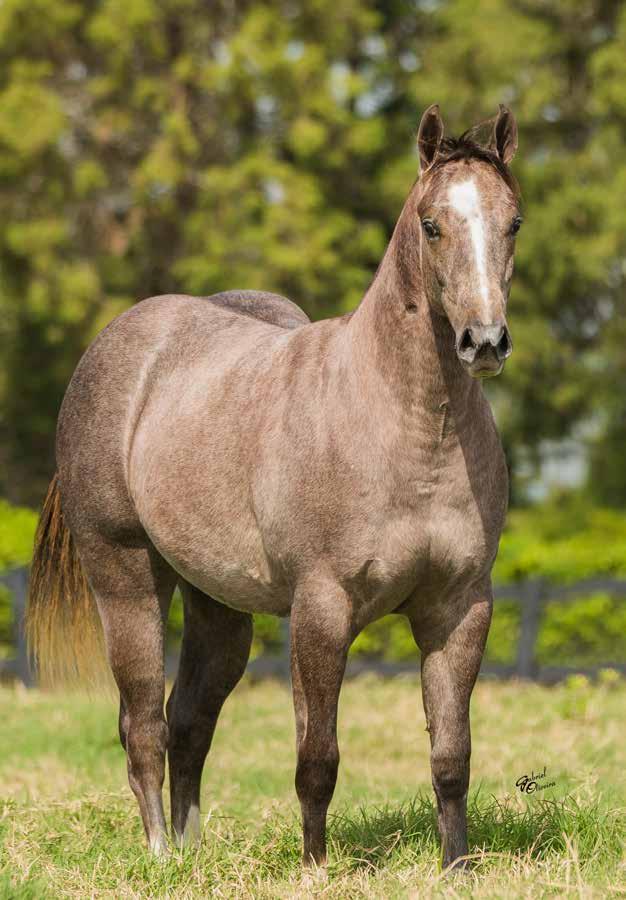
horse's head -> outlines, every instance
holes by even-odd
[[[417,212],[420,223],[420,257],[423,283],[429,299],[435,310],[449,319],[455,334],[456,353],[464,366],[475,378],[499,374],[513,348],[506,321],[506,307],[513,270],[515,236],[521,224],[518,187],[508,167],[517,147],[517,126],[511,113],[502,105],[495,120],[489,143],[485,146],[473,140],[474,129],[458,139],[445,138],[438,105],[426,109],[421,121],[418,135],[421,175],[416,188]]]

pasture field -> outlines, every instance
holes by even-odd
[[[556,688],[481,680],[474,694],[472,780],[469,805],[470,848],[476,859],[472,874],[447,878],[441,874],[428,760],[428,743],[417,678],[380,681],[368,675],[345,684],[340,705],[341,768],[330,821],[330,860],[328,878],[302,878],[299,868],[300,832],[294,788],[294,729],[290,695],[286,685],[242,682],[224,708],[203,782],[204,837],[200,849],[173,853],[165,861],[153,860],[143,848],[143,836],[135,801],[127,785],[124,756],[117,739],[115,704],[111,698],[69,694],[54,695],[14,688],[0,689],[0,898],[286,898],[314,896],[336,898],[478,897],[482,898],[626,896],[626,744],[624,734],[626,683],[608,674],[596,685],[577,677]],[[520,776],[542,773],[547,775],[537,783],[555,785],[524,795],[515,785]]]

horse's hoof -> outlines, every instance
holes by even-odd
[[[464,858],[459,858],[443,866],[442,873],[446,878],[455,877],[466,877],[472,874],[471,860]]]
[[[307,863],[303,866],[301,878],[301,883],[304,888],[312,889],[328,883],[328,871],[325,864],[319,865]]]
[[[151,854],[155,859],[164,860],[168,858],[170,854],[170,848],[165,836],[160,835],[150,841],[149,847]]]

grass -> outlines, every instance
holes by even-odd
[[[623,738],[626,682],[609,678],[594,686],[581,677],[555,688],[482,681],[474,693],[472,783],[468,812],[470,851],[476,861],[471,875],[452,878],[442,875],[419,686],[415,679],[378,680],[367,676],[345,684],[340,711],[341,770],[329,828],[330,858],[328,880],[302,878],[299,867],[300,833],[293,782],[294,730],[289,693],[282,685],[242,683],[225,707],[206,770],[203,788],[204,836],[199,850],[174,853],[163,862],[146,854],[135,802],[126,782],[124,757],[117,740],[115,707],[111,699],[71,694],[54,696],[21,689],[0,689],[0,898],[85,897],[130,898],[277,898],[317,896],[331,898],[483,897],[488,898],[626,896],[626,749]],[[520,776],[544,770],[553,787],[525,796],[514,785]]]

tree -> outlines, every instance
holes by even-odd
[[[37,504],[53,469],[53,426],[65,386],[83,348],[114,315],[144,296],[173,290],[205,294],[231,287],[256,287],[288,294],[316,318],[352,309],[368,285],[418,168],[413,139],[422,108],[438,100],[450,130],[456,133],[509,102],[520,120],[521,148],[515,167],[525,195],[525,223],[509,315],[516,351],[493,393],[514,470],[518,448],[535,451],[543,438],[561,436],[587,416],[609,422],[625,375],[617,318],[623,302],[624,213],[617,188],[624,182],[624,14],[616,1],[487,0],[478,7],[465,0],[418,4],[409,0],[212,0],[84,0],[8,0],[0,6],[0,298],[3,350],[0,366],[2,491],[13,500]]]

